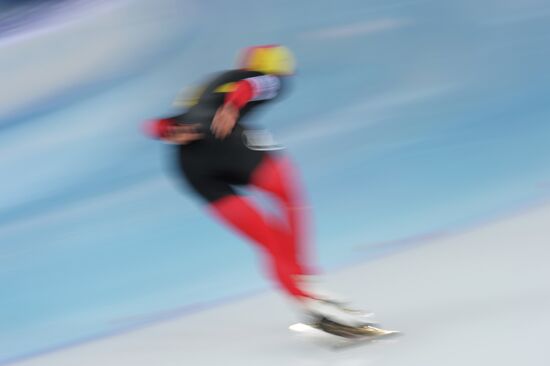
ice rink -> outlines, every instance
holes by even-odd
[[[24,0],[49,12],[33,11],[23,18],[0,12],[0,262],[0,365],[72,366],[379,365],[550,365],[547,330],[550,326],[550,72],[550,4],[540,0],[342,0],[338,1],[210,0]],[[251,119],[251,127],[268,128],[296,164],[307,196],[316,260],[326,272],[329,289],[376,313],[383,326],[404,332],[397,338],[336,352],[296,336],[286,328],[299,318],[292,304],[270,286],[254,248],[207,216],[174,169],[171,147],[146,137],[142,122],[174,113],[173,99],[214,72],[234,67],[236,51],[248,45],[282,43],[294,51],[298,67],[287,95]],[[247,191],[263,208],[273,208],[266,196]]]
[[[329,282],[335,287],[354,297],[357,302],[374,310],[385,325],[403,331],[403,336],[336,351],[291,333],[286,328],[294,319],[289,305],[276,293],[271,291],[214,305],[210,308],[184,314],[169,314],[140,329],[79,345],[18,363],[22,366],[80,366],[157,365],[167,366],[186,365],[263,365],[330,366],[397,365],[426,366],[449,365],[549,365],[550,352],[546,344],[550,325],[550,275],[548,238],[549,234],[550,206],[544,205],[467,231],[403,246],[394,253],[331,273]]]

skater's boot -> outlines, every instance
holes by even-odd
[[[319,285],[320,281],[318,277],[314,276],[307,276],[303,275],[296,278],[300,288],[304,290],[306,293],[311,294],[311,298],[305,299],[302,305],[307,313],[316,318],[325,317],[330,319],[334,317],[345,319],[349,319],[353,324],[369,324],[373,323],[372,318],[374,314],[370,312],[351,308],[346,301],[340,296],[326,290]],[[335,314],[343,314],[341,316]]]
[[[332,300],[324,298],[306,298],[301,301],[303,309],[307,317],[309,322],[314,323],[327,320],[334,323],[352,327],[359,327],[365,325],[370,325],[375,324],[369,317],[373,314],[348,308],[342,303],[336,300]]]
[[[312,327],[333,335],[350,339],[371,338],[397,333],[383,329],[373,322],[366,319],[362,312],[349,309],[342,307],[337,303],[324,300],[310,298],[302,301],[309,319],[306,324]]]

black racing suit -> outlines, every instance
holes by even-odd
[[[200,132],[204,133],[204,138],[184,145],[176,145],[178,166],[189,184],[199,195],[209,202],[213,202],[228,195],[235,194],[234,185],[247,185],[250,181],[251,175],[271,148],[267,147],[250,147],[257,144],[250,141],[249,131],[242,123],[253,110],[279,96],[285,82],[283,78],[271,75],[266,75],[259,72],[242,70],[230,70],[217,75],[202,86],[201,91],[194,105],[189,108],[185,113],[174,117],[178,123],[193,124],[200,123]],[[259,78],[273,84],[267,94],[249,102],[240,109],[240,114],[237,122],[231,133],[223,139],[217,139],[209,129],[217,109],[224,104],[226,93],[231,91],[231,86],[235,83],[244,79]]]

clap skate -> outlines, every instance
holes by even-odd
[[[334,348],[341,348],[367,341],[372,341],[379,338],[399,334],[397,331],[383,329],[373,321],[369,319],[373,314],[366,312],[348,308],[338,301],[334,301],[323,299],[306,299],[303,304],[307,318],[304,322],[293,324],[289,329],[300,334],[306,335],[311,338],[314,338]]]

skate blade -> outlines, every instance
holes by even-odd
[[[331,348],[337,350],[377,341],[401,334],[399,331],[382,329],[371,325],[366,325],[355,330],[355,334],[352,335],[348,333],[339,332],[338,334],[324,330],[313,324],[297,323],[290,326],[289,329],[296,334],[322,346]]]

